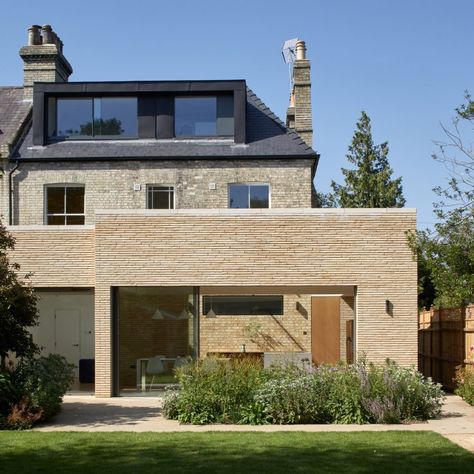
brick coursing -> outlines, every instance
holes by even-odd
[[[304,210],[228,211],[176,211],[167,214],[161,211],[120,211],[98,214],[95,230],[87,229],[76,231],[11,228],[18,245],[12,258],[23,265],[23,271],[35,270],[31,284],[45,287],[76,286],[78,281],[95,287],[97,396],[111,396],[111,288],[115,286],[255,286],[345,285],[358,287],[355,301],[356,353],[365,352],[370,361],[381,362],[388,356],[404,365],[417,364],[417,278],[416,265],[406,244],[405,231],[416,228],[416,214],[409,210]],[[216,320],[202,320],[201,352],[219,350],[223,347],[239,348],[242,328]],[[292,309],[282,320],[298,343],[307,349],[309,341],[302,333],[309,324]],[[265,328],[275,339],[282,336],[273,321],[267,320]],[[287,301],[292,307],[299,292],[289,289]],[[394,316],[385,313],[386,298],[394,304]],[[87,255],[91,265],[81,264],[79,254]],[[282,338],[284,347],[296,349],[289,340]],[[60,261],[55,271],[51,271],[51,259]],[[350,315],[350,311],[342,305],[341,313]]]
[[[271,208],[284,208],[311,207],[312,173],[312,160],[295,160],[208,161],[204,160],[137,162],[130,161],[120,162],[86,162],[76,163],[62,162],[28,163],[22,162],[18,170],[14,175],[14,224],[19,225],[44,224],[44,188],[46,184],[67,183],[85,184],[85,194],[86,224],[94,224],[94,213],[96,209],[146,209],[146,184],[174,185],[176,192],[176,208],[228,208],[228,183],[269,183],[271,191]],[[8,212],[8,202],[3,191],[0,213],[6,216]],[[0,181],[1,188],[6,189],[7,180]],[[134,190],[134,184],[141,184],[141,190]],[[209,189],[209,183],[214,183],[216,189]]]

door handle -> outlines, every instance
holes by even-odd
[[[73,347],[79,347],[79,344],[73,344]]]

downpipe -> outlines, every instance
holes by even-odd
[[[8,193],[9,199],[9,226],[13,225],[13,173],[18,169],[19,165],[19,161],[17,159],[16,162],[13,168],[9,171],[8,176],[8,183],[9,189]]]

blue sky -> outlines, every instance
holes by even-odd
[[[461,103],[466,89],[474,91],[474,74],[472,22],[474,15],[474,0],[369,0],[229,1],[225,0],[135,1],[82,1],[76,4],[64,1],[21,1],[3,0],[0,21],[1,85],[18,85],[22,83],[22,65],[17,50],[26,43],[28,25],[50,23],[65,43],[64,52],[74,69],[73,80],[246,79],[248,84],[274,112],[284,119],[289,94],[288,71],[279,51],[284,40],[296,37],[306,40],[309,58],[312,62],[314,137],[314,148],[322,155],[315,184],[320,191],[329,191],[332,178],[341,183],[340,167],[347,165],[345,155],[361,110],[365,110],[372,119],[374,138],[377,143],[388,140],[390,148],[389,158],[397,177],[402,175],[407,206],[419,208],[419,228],[433,224],[432,202],[437,198],[430,189],[447,180],[447,172],[430,158],[435,149],[433,141],[443,139],[440,122],[449,124],[455,107]]]

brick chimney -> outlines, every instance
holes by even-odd
[[[33,82],[67,82],[69,77],[73,71],[71,66],[63,54],[63,44],[60,38],[52,29],[50,25],[33,25],[28,30],[28,45],[21,48],[19,53],[24,63],[24,91],[23,100],[33,100]]]
[[[293,87],[291,93],[289,106],[287,112],[286,121],[286,125],[290,128],[294,129],[309,146],[312,146],[313,135],[312,120],[311,89],[311,67],[310,62],[306,57],[306,46],[304,41],[298,40],[296,44],[296,58],[293,64]]]

